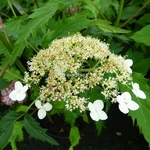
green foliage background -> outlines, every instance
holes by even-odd
[[[132,68],[135,73],[133,75],[133,81],[139,83],[141,89],[145,92],[147,97],[146,100],[138,99],[133,95],[134,99],[140,106],[139,110],[129,113],[134,123],[137,123],[146,140],[150,144],[150,89],[149,85],[150,53],[149,49],[150,49],[150,0],[143,0],[139,1],[133,0],[129,1],[125,0],[52,0],[36,0],[32,1],[28,0],[0,0],[0,17],[1,15],[0,28],[0,91],[7,87],[11,80],[21,80],[23,77],[27,67],[27,61],[41,49],[47,48],[50,43],[55,39],[70,35],[77,32],[81,32],[84,36],[89,35],[104,40],[110,44],[110,50],[118,55],[122,54],[133,60],[134,64]],[[54,140],[45,134],[46,130],[42,129],[35,121],[32,117],[27,114],[27,109],[19,109],[17,105],[13,108],[20,112],[10,112],[3,117],[1,115],[0,128],[0,145],[2,149],[10,142],[14,150],[16,147],[15,142],[23,140],[23,135],[22,128],[25,128],[31,136],[48,142],[52,144],[59,144]],[[72,125],[70,135],[71,146],[70,149],[77,144],[78,144],[80,137],[77,127]],[[104,123],[99,122],[96,126],[100,134],[103,124]],[[64,105],[62,103],[60,108],[54,108],[55,112],[57,111],[61,113]],[[70,118],[70,114],[66,112],[66,120],[71,122],[73,124]],[[131,91],[129,88],[121,86],[123,91]],[[75,119],[79,116],[79,112],[75,112],[77,113],[72,115]],[[89,122],[84,113],[83,117],[84,121]],[[93,90],[92,94],[91,97],[95,97],[95,93]],[[37,96],[35,95],[29,101],[33,100]],[[19,120],[21,116],[25,116],[21,121]],[[15,130],[20,130],[19,134]],[[31,130],[34,131],[31,135]]]

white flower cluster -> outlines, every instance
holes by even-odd
[[[118,87],[118,83],[126,85],[131,85],[132,80],[131,75],[132,71],[130,67],[131,67],[133,62],[129,59],[125,59],[124,57],[115,55],[109,51],[109,45],[97,39],[90,37],[91,36],[84,37],[80,34],[73,34],[75,35],[54,40],[51,44],[47,49],[40,50],[37,55],[32,58],[30,62],[28,62],[29,72],[25,73],[24,81],[27,85],[31,87],[32,83],[38,85],[40,90],[38,102],[37,100],[35,104],[38,109],[39,109],[38,114],[39,118],[42,119],[46,116],[46,111],[50,111],[52,108],[52,101],[65,101],[65,108],[70,111],[78,109],[82,112],[86,110],[90,110],[91,111],[90,115],[93,120],[98,121],[99,119],[103,120],[107,119],[106,113],[102,110],[104,106],[103,101],[98,100],[93,103],[91,103],[89,99],[85,97],[80,97],[80,93],[90,90],[96,86],[101,86],[104,90],[100,92],[105,96],[106,99],[112,99],[112,102],[119,102],[119,108],[122,112],[126,113],[128,109],[134,110],[139,107],[130,107],[133,103],[128,93],[118,95],[119,88]],[[15,91],[9,96],[13,98],[19,98],[17,94],[16,97],[12,96],[19,91]],[[134,85],[133,92],[137,94],[138,87]],[[27,89],[26,87],[21,90],[24,91]],[[24,97],[23,93],[21,97]]]

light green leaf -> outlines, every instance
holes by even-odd
[[[139,31],[135,32],[131,37],[133,40],[139,43],[143,43],[148,46],[150,46],[150,33],[149,35],[150,31],[150,25],[148,25],[144,27]]]
[[[104,20],[100,19],[96,19],[92,21],[90,25],[96,25],[101,31],[105,32],[120,33],[129,33],[130,31],[129,30],[121,29],[117,27],[113,26],[111,26],[109,21]]]
[[[3,149],[6,145],[7,144],[10,137],[12,135],[14,124],[17,120],[21,117],[22,113],[18,113],[13,111],[11,111],[3,117],[1,118],[0,123],[0,149]]]
[[[4,74],[3,77],[5,79],[8,81],[17,80],[20,78],[23,78],[19,70],[16,69],[12,67],[10,68],[11,67],[7,68],[7,69]]]
[[[36,138],[34,139],[38,139],[44,142],[45,141],[53,145],[58,145],[58,144],[53,138],[49,136],[45,133],[46,131],[47,130],[43,128],[39,126],[39,125],[30,115],[26,114],[25,113],[24,121],[23,123],[26,130],[30,136]]]
[[[24,105],[22,104],[23,105],[18,105],[16,109],[16,112],[26,112],[29,107],[29,106]]]
[[[17,140],[19,142],[23,140],[23,133],[22,129],[23,125],[23,121],[18,121],[16,122],[15,122],[12,134],[9,140],[10,143],[13,150],[17,149],[16,144]]]
[[[78,128],[76,126],[72,126],[70,132],[69,138],[71,143],[71,147],[76,146],[79,142],[80,138],[80,134]]]

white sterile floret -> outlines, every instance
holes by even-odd
[[[117,100],[119,104],[119,107],[120,111],[124,113],[125,114],[126,114],[130,111],[128,110],[133,110],[133,111],[138,109],[139,107],[139,105],[135,102],[132,100],[131,101],[131,96],[129,92],[126,92],[122,93],[123,94],[117,96]]]
[[[15,87],[13,91],[9,94],[9,97],[14,101],[21,101],[25,99],[26,95],[26,91],[28,90],[28,86],[23,86],[21,82],[20,81],[16,81],[18,82],[15,82]]]
[[[142,99],[146,99],[146,97],[145,93],[141,90],[140,89],[139,84],[137,83],[132,83],[132,88],[133,86],[132,92],[138,97]]]
[[[102,109],[104,108],[104,104],[102,100],[98,100],[94,101],[94,103],[89,102],[88,107],[90,111],[90,115],[91,117],[94,121],[105,120],[109,117],[107,115]]]
[[[35,106],[39,109],[38,111],[38,115],[39,119],[41,119],[45,118],[46,114],[46,111],[50,111],[52,109],[52,105],[49,103],[48,102],[43,105],[42,105],[40,100],[38,100],[35,102]]]
[[[129,73],[132,73],[132,69],[130,68],[133,64],[133,61],[130,59],[126,59],[125,61],[127,65],[128,69],[127,67]]]

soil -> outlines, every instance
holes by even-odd
[[[81,132],[81,138],[80,143],[73,149],[76,150],[149,150],[148,145],[148,144],[143,137],[143,135],[139,133],[139,129],[137,126],[133,126],[131,118],[126,115],[123,114],[118,110],[117,105],[113,104],[110,110],[109,109],[108,117],[109,117],[105,123],[106,128],[103,129],[99,137],[96,132],[94,122],[92,122],[85,127],[85,124],[83,124],[83,128]],[[67,124],[64,124],[63,128],[59,126],[59,123],[58,126],[53,126],[55,127],[51,130],[48,131],[54,131],[50,133],[54,134],[57,130],[60,136],[51,136],[58,141],[60,145],[58,146],[53,146],[45,142],[45,143],[34,139],[27,135],[25,135],[25,138],[23,142],[17,143],[18,149],[19,150],[68,150],[69,148],[69,138],[68,140],[67,135],[63,138],[61,134],[64,134],[64,132],[67,128]],[[4,149],[6,150],[10,150],[12,149],[8,146]],[[44,123],[46,127],[47,122],[45,121]],[[61,121],[59,117],[59,121]]]

